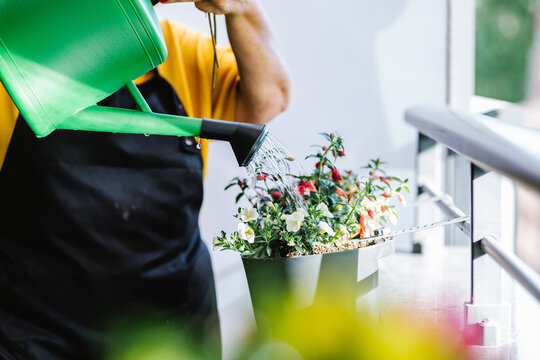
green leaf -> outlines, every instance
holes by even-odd
[[[266,249],[266,254],[267,252],[268,257],[271,257],[272,253],[272,249],[268,246]]]
[[[331,141],[331,137],[330,134],[326,133],[322,132],[324,133],[319,133],[319,135],[322,135],[327,141]]]
[[[234,182],[229,184],[223,189],[226,190],[227,190],[232,187],[238,184],[236,183],[238,182]]]
[[[242,193],[244,192],[240,193],[236,196],[235,201],[235,203],[238,203],[241,198],[243,197],[244,193]]]

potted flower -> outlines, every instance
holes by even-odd
[[[214,248],[237,251],[242,257],[254,308],[264,308],[265,292],[289,294],[299,309],[311,305],[321,291],[336,291],[344,302],[355,305],[358,297],[377,287],[377,259],[393,253],[393,243],[390,239],[362,240],[374,235],[388,224],[395,225],[397,221],[396,203],[405,204],[404,191],[409,191],[407,181],[387,174],[381,167],[384,163],[378,159],[371,160],[365,167],[365,174],[361,175],[351,171],[340,171],[335,164],[345,153],[343,139],[335,133],[323,134],[327,144],[314,146],[315,151],[305,159],[314,159],[314,166],[309,174],[290,174],[290,165],[295,160],[282,150],[276,150],[261,154],[252,169],[254,173],[252,178],[234,178],[225,189],[237,189],[236,202],[244,202],[235,216],[239,220],[237,231],[228,235],[224,232],[214,238]],[[282,170],[275,166],[270,170],[268,163],[281,165]]]

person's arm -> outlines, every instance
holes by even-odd
[[[275,46],[275,40],[267,22],[256,0],[170,0],[166,2],[194,2],[196,7],[202,11],[217,14],[224,14],[226,18],[228,36],[237,61],[240,77],[240,85],[238,91],[236,117],[236,121],[262,124],[267,123],[287,108],[289,102],[290,82],[288,74]]]

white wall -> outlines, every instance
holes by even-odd
[[[283,56],[290,70],[293,83],[292,101],[289,109],[270,124],[270,131],[298,158],[302,158],[310,150],[309,145],[322,142],[318,132],[336,130],[344,137],[347,155],[341,166],[358,170],[371,158],[379,157],[390,163],[387,168],[393,176],[413,178],[416,132],[403,122],[403,111],[409,106],[419,103],[443,104],[446,96],[446,0],[343,0],[330,2],[321,0],[261,0],[280,44]],[[234,193],[222,191],[226,183],[240,171],[228,144],[216,142],[211,145],[205,189],[205,200],[201,216],[202,237],[208,242],[222,230],[233,231],[237,223],[231,215],[235,212]],[[225,357],[229,357],[252,318],[246,284],[239,257],[235,254],[214,253],[219,305],[221,311]],[[192,3],[157,6],[159,17],[174,19],[207,32],[208,25],[205,16],[194,9]],[[218,43],[226,44],[224,21],[221,16]],[[402,226],[410,225],[412,211],[402,212]],[[401,242],[401,247],[409,246],[407,242]]]

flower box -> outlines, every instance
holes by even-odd
[[[258,323],[261,321],[261,315],[273,310],[276,299],[283,296],[288,296],[292,306],[299,310],[314,304],[320,296],[325,296],[330,293],[336,297],[336,302],[343,306],[362,308],[375,316],[379,314],[378,291],[378,259],[394,254],[394,240],[382,240],[376,244],[367,246],[357,249],[331,253],[300,256],[287,258],[257,259],[242,257],[254,312]]]

